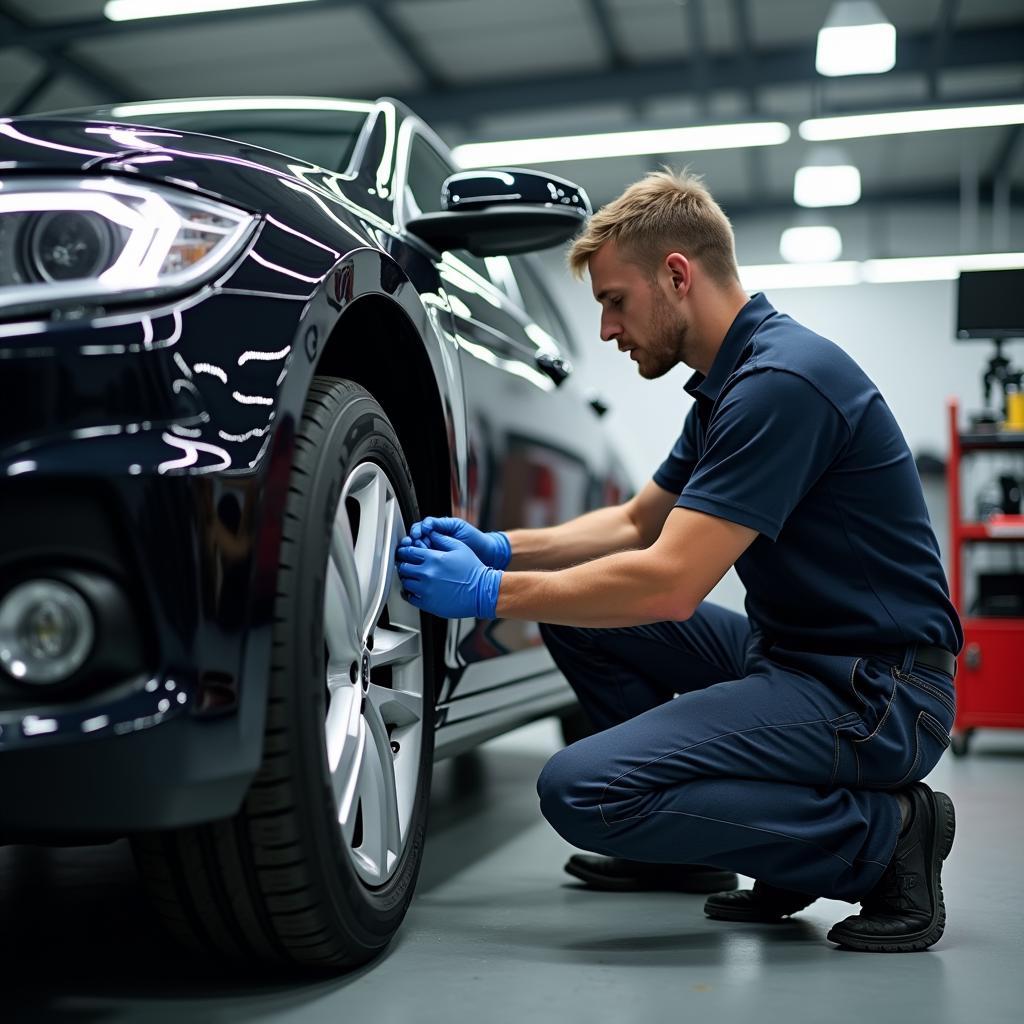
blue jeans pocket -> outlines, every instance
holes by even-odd
[[[857,721],[836,723],[836,770],[832,784],[884,789],[896,789],[922,778],[929,773],[950,743],[949,732],[953,719],[954,710],[951,698],[941,688],[921,679],[904,675],[894,667],[889,670],[888,693],[882,692],[876,685],[874,699],[861,697],[865,708]]]

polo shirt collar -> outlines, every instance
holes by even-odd
[[[699,394],[713,402],[717,399],[727,379],[737,366],[743,351],[750,339],[763,322],[777,312],[761,292],[751,297],[738,313],[727,333],[707,375],[695,371],[685,385],[685,391],[695,398]]]

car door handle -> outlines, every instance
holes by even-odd
[[[567,360],[547,352],[541,352],[536,355],[535,360],[537,367],[559,386],[572,372],[572,366]]]

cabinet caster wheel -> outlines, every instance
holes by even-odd
[[[953,734],[951,741],[950,750],[955,757],[963,757],[968,753],[969,745],[974,729],[971,729]]]

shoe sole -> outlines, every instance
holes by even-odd
[[[702,895],[738,889],[738,880],[735,874],[731,872],[708,873],[687,884],[660,883],[652,881],[644,881],[627,877],[617,878],[588,871],[568,862],[565,866],[566,872],[596,890],[614,892],[636,892],[669,891]]]
[[[943,935],[946,918],[941,879],[942,864],[951,852],[955,834],[955,809],[949,796],[940,792],[932,792],[934,819],[933,823],[931,876],[933,903],[933,915],[928,925],[917,932],[903,936],[897,941],[881,939],[873,940],[869,937],[854,935],[841,930],[838,924],[828,934],[827,939],[836,943],[842,948],[856,951],[893,953],[924,951],[936,943]]]
[[[704,910],[705,916],[711,919],[732,922],[773,924],[786,922],[792,915],[798,913],[807,907],[803,907],[788,913],[770,915],[764,912],[745,911],[739,908],[711,907],[706,902]]]

